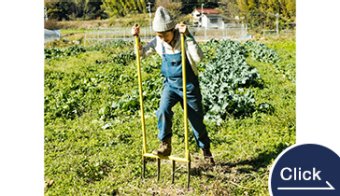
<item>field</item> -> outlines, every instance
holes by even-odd
[[[44,151],[45,157],[45,195],[269,195],[267,186],[270,166],[279,153],[287,147],[295,143],[295,37],[272,37],[243,43],[233,41],[200,43],[207,57],[200,65],[200,79],[206,113],[206,123],[212,142],[212,150],[216,163],[215,168],[201,165],[201,155],[190,132],[189,142],[192,159],[191,188],[186,190],[186,166],[178,163],[175,184],[171,184],[171,162],[162,161],[161,180],[157,183],[156,170],[156,162],[150,160],[147,165],[146,179],[141,179],[142,164],[141,159],[142,142],[135,57],[133,53],[133,42],[111,42],[87,46],[50,44],[45,46],[45,117]],[[162,82],[159,69],[161,59],[154,54],[142,60],[148,145],[149,150],[158,147],[155,110],[157,109]],[[184,156],[182,117],[182,110],[179,104],[174,107],[173,143],[174,155]]]

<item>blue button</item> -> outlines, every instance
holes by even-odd
[[[269,184],[269,191],[272,196],[340,196],[340,157],[334,152],[327,147],[315,144],[303,144],[301,145],[295,145],[290,147],[282,152],[275,161],[274,165],[270,171]]]

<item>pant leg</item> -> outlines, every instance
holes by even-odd
[[[192,83],[187,85],[187,96],[188,114],[188,118],[190,122],[191,127],[194,134],[195,139],[199,147],[203,149],[209,149],[210,147],[210,140],[207,132],[206,127],[203,122],[204,117],[203,112],[202,102],[202,98],[199,87],[198,83],[196,84]],[[183,102],[181,102],[182,108],[183,106]],[[182,94],[183,96],[183,91]]]
[[[172,137],[172,118],[173,116],[172,107],[180,100],[177,94],[170,88],[166,82],[163,87],[163,91],[161,97],[160,105],[159,108],[156,113],[158,120],[158,128],[159,130],[158,135],[158,139],[162,141],[163,141],[168,138]]]

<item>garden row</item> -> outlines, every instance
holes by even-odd
[[[134,74],[126,74],[124,66],[133,66],[135,58],[132,49],[132,42],[113,42],[104,47],[96,46],[92,46],[87,48],[80,46],[73,46],[64,49],[54,48],[45,49],[45,60],[50,61],[80,55],[89,51],[95,51],[105,54],[105,58],[95,59],[94,63],[80,72],[69,74],[65,72],[58,72],[46,69],[45,76],[45,117],[49,120],[53,120],[56,118],[65,118],[72,119],[92,109],[97,110],[98,118],[105,121],[112,120],[116,116],[121,114],[128,115],[133,114],[139,110],[138,92],[136,87],[132,87],[133,90],[128,92],[128,94],[123,94],[116,89],[120,86],[128,83],[132,86],[137,86],[134,82]],[[241,117],[251,115],[254,111],[269,112],[273,112],[272,106],[267,103],[256,103],[253,93],[249,88],[251,86],[260,88],[262,84],[261,78],[256,68],[252,67],[247,64],[246,59],[249,55],[256,61],[264,62],[274,64],[279,61],[279,57],[275,52],[264,45],[256,42],[247,42],[243,44],[239,42],[227,40],[223,41],[212,40],[202,46],[207,58],[199,65],[200,73],[200,85],[202,90],[205,115],[206,119],[219,123],[223,121],[227,116]],[[152,55],[142,61],[143,70],[149,77],[144,78],[143,87],[146,104],[146,111],[151,112],[157,109],[163,80],[158,71],[161,60],[158,56]],[[101,92],[112,95],[108,100],[102,100]],[[101,102],[101,106],[96,108],[93,107],[95,102]],[[120,51],[113,50],[113,48],[120,48]]]

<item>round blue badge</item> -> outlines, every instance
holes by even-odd
[[[312,144],[303,144],[301,145],[293,145],[285,150],[277,157],[273,166],[270,171],[269,184],[269,191],[272,196],[340,196],[340,157],[334,152],[328,148],[320,145]]]

